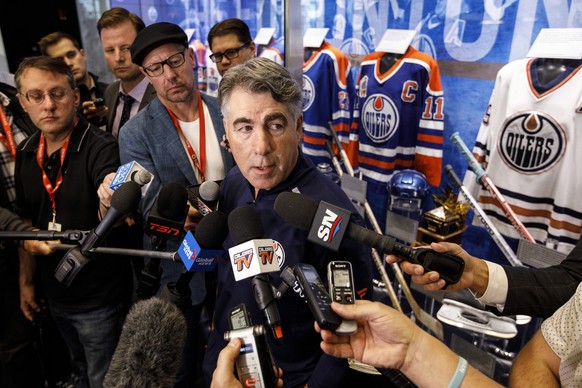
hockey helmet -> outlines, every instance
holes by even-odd
[[[425,175],[419,172],[411,169],[405,169],[394,174],[387,185],[387,189],[390,195],[390,209],[411,212],[422,211],[422,201],[429,191],[429,187]]]

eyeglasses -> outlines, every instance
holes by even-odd
[[[230,60],[237,58],[239,55],[239,51],[245,48],[249,47],[250,43],[251,42],[249,42],[237,48],[229,49],[222,53],[215,53],[209,56],[211,60],[215,63],[219,63],[222,62],[223,57],[225,57]]]
[[[146,67],[143,67],[144,70],[149,76],[154,77],[160,76],[164,71],[164,64],[168,65],[171,68],[176,68],[184,64],[185,60],[185,54],[186,48],[181,52],[179,52],[170,56],[163,61],[154,63]]]
[[[72,90],[73,89],[67,89],[58,87],[53,89],[48,92],[44,93],[38,90],[33,90],[28,92],[22,95],[31,103],[36,104],[42,104],[45,100],[45,96],[49,96],[53,102],[60,102],[64,101]]]

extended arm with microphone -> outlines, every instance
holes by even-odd
[[[228,250],[236,281],[252,277],[252,288],[254,297],[258,307],[263,313],[268,327],[275,342],[281,343],[283,338],[282,323],[276,302],[276,298],[280,297],[280,293],[270,282],[269,272],[279,272],[279,267],[277,261],[274,257],[273,239],[263,239],[264,232],[260,216],[252,206],[243,206],[233,210],[228,217],[229,230],[236,245]]]
[[[395,254],[413,263],[422,265],[428,271],[437,271],[447,284],[453,284],[459,281],[464,269],[464,261],[455,255],[437,252],[428,248],[421,248],[413,249],[397,242],[394,238],[374,232],[351,222],[349,211],[323,201],[318,204],[315,200],[305,195],[289,192],[282,192],[277,198],[274,205],[274,211],[287,222],[300,229],[309,230],[308,241],[312,242],[336,251],[345,236],[387,254]]]
[[[95,247],[101,244],[107,235],[118,221],[123,217],[137,209],[141,196],[141,191],[139,185],[134,182],[127,182],[120,186],[113,194],[111,200],[111,206],[97,227],[88,234],[80,247],[76,247],[67,252],[55,270],[55,276],[59,282],[63,282],[66,286],[70,285],[82,267],[90,261],[89,255]]]

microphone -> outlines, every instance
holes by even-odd
[[[183,227],[187,216],[187,194],[184,186],[175,182],[171,182],[162,187],[158,196],[148,217],[145,230],[146,234],[151,237],[152,247],[156,251],[161,251],[165,250],[167,241],[179,241],[182,237],[184,233]],[[139,298],[144,299],[148,298],[156,294],[160,286],[160,281],[163,271],[160,266],[160,258],[151,258],[147,265],[145,265],[139,277],[136,292]]]
[[[231,235],[236,245],[229,249],[229,255],[236,282],[253,276],[252,283],[253,294],[258,307],[263,311],[264,316],[273,338],[277,343],[281,343],[283,336],[281,324],[281,320],[276,302],[276,298],[280,296],[279,292],[270,282],[269,272],[279,272],[279,266],[274,254],[273,239],[263,239],[264,231],[259,214],[250,206],[243,206],[233,210],[228,217],[228,224]]]
[[[133,306],[126,318],[119,341],[104,379],[104,386],[113,388],[130,387],[170,387],[174,385],[175,379],[181,360],[186,334],[186,321],[180,310],[175,306],[158,298],[154,297],[149,299],[140,301]]]
[[[187,191],[182,184],[175,182],[171,182],[162,187],[149,215],[147,221],[145,233],[150,236],[177,242],[181,240],[184,234],[184,224],[186,220],[188,209],[187,203],[188,197]],[[166,242],[163,240],[157,242]]]
[[[179,249],[178,253],[187,271],[183,272],[175,283],[167,283],[160,293],[160,298],[171,302],[177,305],[180,309],[184,310],[191,305],[191,291],[189,285],[194,273],[213,271],[224,252],[221,248],[223,242],[228,234],[227,217],[225,213],[219,211],[215,211],[202,218],[196,228],[194,235],[189,231],[186,236]]]
[[[110,188],[114,191],[118,189],[122,184],[131,181],[136,183],[141,187],[142,197],[149,188],[153,179],[153,175],[137,162],[133,161],[120,166],[118,169],[110,184]]]
[[[202,184],[188,187],[189,196],[188,198],[190,203],[204,216],[216,209],[219,195],[219,184],[214,181],[204,181]]]
[[[328,248],[337,251],[344,237],[354,240],[384,253],[397,255],[413,263],[422,265],[428,271],[437,271],[442,279],[448,284],[453,284],[459,281],[464,269],[464,261],[457,256],[447,253],[440,253],[428,248],[421,248],[413,249],[397,242],[394,238],[377,233],[349,221],[351,212],[324,201],[317,202],[308,196],[290,192],[283,192],[275,199],[274,211],[287,222],[297,228],[309,231],[308,237],[309,241]]]
[[[68,251],[58,264],[55,270],[55,276],[59,282],[63,282],[66,286],[70,285],[78,273],[90,260],[88,256],[94,248],[101,244],[116,222],[126,215],[136,210],[141,198],[141,192],[138,184],[130,181],[122,185],[113,194],[111,200],[111,206],[97,227],[90,232],[83,241],[80,247],[76,247]]]
[[[89,234],[82,244],[80,250],[83,255],[87,255],[91,249],[101,244],[103,240],[117,222],[123,217],[136,210],[141,198],[140,186],[136,182],[129,181],[120,186],[113,194],[111,200],[111,205],[107,212],[97,227],[92,231]]]

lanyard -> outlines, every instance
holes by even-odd
[[[54,189],[43,167],[44,163],[45,147],[45,140],[44,135],[45,134],[41,133],[38,147],[36,156],[37,162],[42,172],[43,183],[51,201],[52,205],[53,215],[56,211],[56,205],[55,194],[57,190],[61,184],[63,180],[62,168],[63,168],[65,158],[70,138],[70,134],[67,138],[60,150],[60,164],[58,173]]]
[[[8,149],[14,160],[15,160],[16,156],[16,147],[11,126],[10,125],[6,114],[0,105],[0,121],[2,122],[2,126],[5,134],[0,133],[0,140]]]
[[[199,124],[200,132],[199,136],[200,144],[200,162],[198,159],[193,148],[190,143],[184,135],[178,120],[174,114],[167,108],[166,108],[179,134],[184,140],[189,156],[200,173],[201,175],[201,182],[205,182],[204,174],[205,170],[206,156],[205,131],[205,126],[204,111],[200,92],[197,93],[198,102]]]

